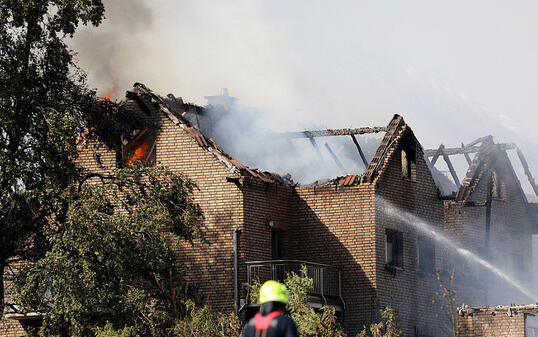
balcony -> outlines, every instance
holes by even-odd
[[[342,312],[345,308],[345,303],[342,297],[342,273],[341,269],[329,265],[297,260],[272,260],[268,261],[257,261],[247,262],[247,281],[250,286],[257,280],[261,283],[271,279],[282,282],[288,273],[294,272],[301,276],[301,267],[304,265],[307,269],[307,276],[313,280],[313,288],[312,292],[308,294],[308,305],[314,308],[320,308],[325,305],[333,309],[338,312]],[[255,303],[250,303],[250,294],[247,294],[246,300],[242,301],[244,306],[251,307],[258,305]]]

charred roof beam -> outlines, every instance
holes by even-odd
[[[434,165],[435,167],[435,164],[440,155],[442,155],[444,151],[444,147],[445,148],[443,144],[441,144],[438,149],[434,152],[433,157],[431,161],[432,168]]]
[[[366,170],[368,167],[368,163],[364,154],[354,134],[352,134],[351,137],[355,145],[356,146],[360,156]]]
[[[525,157],[524,156],[522,151],[518,148],[517,149],[517,154],[523,167],[525,174],[526,175],[531,186],[537,197],[538,197],[538,188],[528,166],[528,164]]]
[[[472,161],[468,153],[468,152],[463,151],[465,150],[465,146],[463,142],[461,144],[461,148],[463,152],[465,158],[469,166],[470,164],[471,166]]]
[[[468,156],[469,153],[475,153],[479,151],[481,147],[477,146],[466,146],[458,148],[445,148],[443,147],[442,154],[448,155],[452,155],[463,154]],[[501,150],[509,150],[516,149],[516,145],[512,143],[500,143],[502,144],[497,144]],[[424,150],[424,154],[429,157],[435,156],[440,149],[428,149]],[[470,157],[468,161],[470,161]]]
[[[445,153],[443,153],[443,158],[447,165],[455,183],[458,189],[459,189],[461,185],[455,170],[450,160],[449,156]]]
[[[472,142],[466,145],[465,147],[471,147],[479,143],[484,143],[493,144],[493,136],[491,135],[487,135],[489,136],[486,136],[479,138]]]
[[[276,136],[282,136],[288,138],[312,138],[317,137],[340,136],[344,136],[376,133],[383,132],[387,132],[387,127],[363,127],[361,128],[352,128],[336,129],[314,130],[310,130],[298,132],[288,132],[276,134]]]

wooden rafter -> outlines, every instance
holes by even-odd
[[[436,165],[435,164],[440,155],[443,154],[444,146],[445,145],[441,144],[434,154],[432,159],[431,162],[432,167]]]
[[[481,147],[479,146],[462,146],[464,147],[452,148],[443,148],[443,154],[450,155],[464,154],[467,158],[469,153],[475,153],[479,151]],[[498,144],[502,150],[510,150],[516,148],[515,144],[511,143],[502,143]],[[428,149],[424,150],[424,154],[429,157],[433,156],[437,153],[438,149]],[[469,156],[468,162],[471,160]]]
[[[464,151],[463,153],[466,160],[469,166],[470,164],[471,166],[472,161],[468,153]],[[462,150],[466,149],[465,148],[465,146],[463,142],[462,141],[461,146]]]
[[[331,156],[341,171],[342,174],[346,175],[347,173],[346,169],[345,168],[336,155],[332,150],[328,143],[325,143],[324,145]]]
[[[448,155],[447,154],[443,154],[443,158],[447,165],[454,181],[458,189],[459,189],[461,185],[455,170],[452,164]]]
[[[352,134],[351,137],[358,151],[365,168],[365,169],[368,168],[368,163],[362,150],[354,134]]]
[[[524,156],[522,151],[518,148],[517,149],[517,154],[523,167],[525,174],[527,177],[530,184],[534,191],[536,196],[538,197],[538,188],[536,185],[534,178],[531,173],[529,169],[528,164],[525,157]]]
[[[309,139],[317,154],[321,163],[325,162],[323,160],[323,155],[322,157],[321,151],[320,151],[318,146],[317,143],[314,138],[309,138]]]

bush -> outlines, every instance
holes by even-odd
[[[233,313],[226,314],[222,313],[214,313],[207,305],[200,308],[195,305],[193,301],[189,300],[186,302],[187,314],[184,319],[177,321],[174,331],[174,336],[183,337],[205,337],[209,336],[222,337],[238,337],[241,333],[241,323],[238,317]]]
[[[290,299],[286,309],[290,314],[291,318],[295,321],[300,337],[314,336],[323,337],[344,337],[345,335],[342,328],[339,324],[334,310],[324,306],[318,311],[307,305],[308,293],[313,290],[313,279],[307,277],[307,269],[305,265],[301,269],[300,275],[293,272],[287,274],[284,283],[288,289],[290,295]],[[257,303],[261,284],[257,279],[252,285],[247,285],[250,291],[250,297],[251,303]]]
[[[401,330],[397,328],[396,321],[396,316],[394,312],[390,307],[386,307],[382,313],[382,321],[378,323],[372,323],[369,328],[370,335],[367,331],[365,327],[356,337],[366,337],[370,336],[375,337],[397,337],[401,335]]]

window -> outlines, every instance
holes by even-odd
[[[435,268],[435,244],[433,239],[429,237],[419,235],[417,240],[418,256],[418,266],[420,271],[429,273],[433,273]]]
[[[413,180],[417,179],[416,178],[416,171],[415,154],[413,150],[407,149],[403,149],[401,150],[402,168],[402,177]]]
[[[154,165],[156,161],[155,150],[156,130],[152,129],[145,129],[141,130],[136,130],[124,133],[121,138],[122,146],[122,165],[127,166],[131,165],[132,163],[139,162],[148,165]]]
[[[271,229],[271,239],[272,259],[274,260],[278,260],[282,259],[282,230],[278,229]]]
[[[416,143],[415,138],[408,134],[403,137],[401,143],[401,165],[402,177],[405,179],[416,180]]]
[[[386,263],[388,266],[403,267],[403,233],[399,231],[391,229],[386,229]]]

